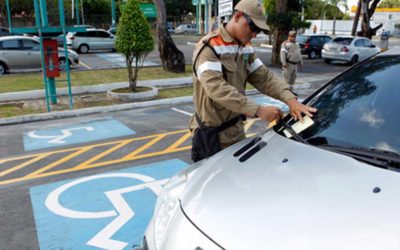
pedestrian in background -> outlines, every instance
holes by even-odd
[[[192,158],[194,162],[212,155],[224,148],[245,138],[244,121],[247,117],[258,117],[263,120],[269,122],[280,119],[283,115],[281,110],[274,106],[262,106],[245,96],[246,83],[248,82],[261,92],[284,102],[289,106],[290,114],[297,120],[302,120],[303,115],[311,116],[316,109],[299,103],[287,84],[268,69],[256,55],[249,41],[263,30],[268,30],[266,19],[261,3],[257,0],[241,0],[236,6],[232,17],[227,23],[222,25],[215,31],[202,38],[196,46],[193,57],[194,98],[195,112],[189,124],[193,136],[192,145]]]
[[[301,68],[303,65],[303,63],[300,46],[296,43],[296,31],[290,31],[287,40],[282,43],[280,53],[280,59],[282,64],[283,74],[284,78],[292,91],[294,86],[297,75],[297,68],[298,64]]]

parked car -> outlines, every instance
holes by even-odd
[[[367,38],[362,37],[343,36],[337,37],[330,42],[324,45],[322,51],[322,58],[324,58],[326,63],[329,63],[333,60],[345,61],[353,64],[358,62],[380,52],[380,50],[372,41]]]
[[[67,35],[67,43],[68,47],[73,49],[83,54],[87,53],[91,50],[103,50],[107,49],[111,50],[115,50],[116,36],[110,33],[105,30],[99,29],[88,29],[84,32],[69,32]]]
[[[175,32],[175,28],[171,26],[167,26],[167,29],[170,34],[174,34]]]
[[[317,57],[321,57],[321,51],[324,44],[332,40],[331,36],[325,35],[299,35],[296,37],[296,41],[299,45],[301,49],[301,54],[309,55],[308,56],[309,59],[313,59]]]
[[[117,30],[116,28],[111,28],[108,30],[107,31],[115,36],[116,36]]]
[[[32,37],[22,36],[5,36],[0,38],[0,75],[9,72],[10,70],[27,69],[32,69],[41,68],[41,58],[40,43],[38,39]],[[59,67],[61,70],[65,70],[67,62],[65,56],[65,51],[59,47],[58,51]],[[77,54],[72,50],[68,50],[69,64],[73,67],[79,64],[79,58]]]
[[[319,109],[314,116],[303,123],[294,121],[289,114],[266,132],[244,140],[229,147],[209,158],[194,164],[170,179],[159,193],[153,217],[146,231],[142,247],[147,250],[174,249],[227,249],[234,250],[245,249],[304,250],[315,249],[334,250],[341,249],[398,250],[400,217],[400,139],[398,103],[400,96],[400,49],[379,54],[354,66],[333,79],[310,96],[303,102]]]
[[[175,29],[175,33],[178,34],[183,34],[181,33],[186,34],[193,33],[193,34],[197,32],[197,29],[195,24],[182,24],[178,26]]]
[[[0,27],[0,37],[3,36],[10,36],[10,34],[9,29],[4,27]]]

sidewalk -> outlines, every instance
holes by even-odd
[[[6,125],[23,123],[79,116],[100,113],[126,110],[157,106],[170,105],[189,104],[193,102],[192,96],[181,97],[156,100],[141,102],[120,104],[107,106],[102,106],[72,110],[60,111],[55,111],[48,113],[33,114],[6,118],[0,118],[0,125]],[[299,73],[294,90],[302,95],[301,97],[307,96],[315,89],[319,87],[321,83],[333,78],[338,73],[320,74],[317,75],[313,74]],[[192,77],[184,77],[182,78],[175,78],[141,81],[138,82],[138,86],[154,86],[160,88],[183,87],[192,85]],[[41,99],[45,98],[44,90],[37,90],[33,91],[15,92],[0,94],[0,102],[13,101],[18,101],[32,99]],[[73,87],[72,90],[73,95],[106,92],[104,91],[127,86],[127,82],[116,82],[118,83],[103,84],[92,86]],[[58,95],[68,95],[68,88],[61,88],[56,90]],[[281,76],[281,69],[270,68],[277,76]],[[247,94],[258,94],[257,90],[246,91]]]

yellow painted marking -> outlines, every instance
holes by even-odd
[[[93,69],[91,67],[81,61],[80,60],[79,64],[87,68],[88,69]]]
[[[163,134],[156,137],[152,140],[141,147],[137,149],[131,153],[122,158],[125,159],[131,159],[133,158],[140,153],[144,151],[162,139],[167,135]]]
[[[189,132],[185,134],[173,144],[166,149],[165,151],[172,151],[174,150],[184,142],[191,136],[191,132],[189,130]]]
[[[8,169],[1,172],[0,173],[0,177],[2,177],[6,175],[21,169],[25,167],[46,157],[51,154],[49,153],[44,153],[44,154],[36,156],[36,157],[30,160],[20,164],[14,167]]]
[[[88,160],[83,163],[79,164],[78,166],[74,167],[75,170],[79,170],[102,158],[108,155],[124,146],[130,143],[133,140],[126,140],[122,142],[121,142],[115,146],[95,156]]]
[[[46,171],[63,163],[85,152],[91,149],[93,147],[84,147],[86,148],[81,148],[81,149],[62,158],[42,168],[38,169],[38,170],[27,175],[25,176],[28,178],[30,178],[38,175]]]

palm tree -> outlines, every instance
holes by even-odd
[[[345,0],[327,0],[325,1],[326,5],[325,8],[329,8],[328,7],[332,8],[333,12],[333,22],[332,35],[335,35],[336,20],[337,14],[338,16],[339,7],[343,7],[347,10],[346,11],[348,10],[347,3],[347,1]]]

